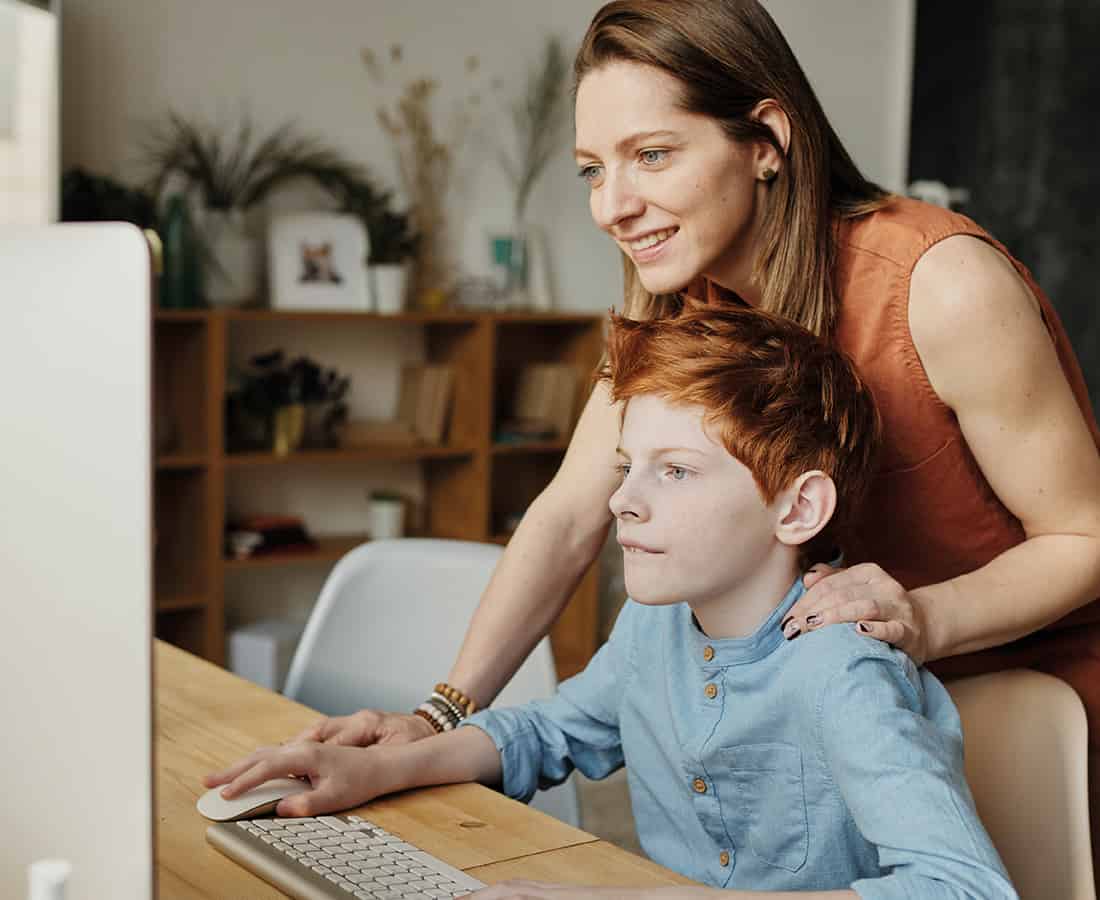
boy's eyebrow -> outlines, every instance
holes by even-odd
[[[655,130],[651,131],[639,132],[621,139],[616,145],[616,150],[621,152],[630,145],[656,138],[673,138],[677,137],[675,132],[667,130]],[[596,154],[578,147],[574,151],[575,158],[588,157],[595,158]]]
[[[704,451],[690,447],[679,446],[677,447],[670,447],[658,448],[650,451],[650,456],[660,456],[672,454],[688,453],[703,456],[705,455]],[[616,448],[616,454],[629,458],[631,455],[620,446]]]

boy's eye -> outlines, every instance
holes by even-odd
[[[581,167],[578,172],[578,176],[584,181],[590,185],[595,183],[598,179],[601,172],[601,167],[597,165],[594,164]]]
[[[668,476],[674,480],[684,480],[688,474],[686,469],[676,466],[668,466]]]
[[[664,161],[667,157],[668,151],[660,149],[648,149],[641,151],[640,156],[642,162],[648,165],[656,165]]]

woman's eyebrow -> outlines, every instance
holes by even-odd
[[[676,132],[665,130],[653,130],[636,133],[623,138],[616,145],[616,150],[621,153],[630,146],[656,138],[677,138]],[[574,154],[576,158],[595,158],[597,155],[587,150],[577,147]]]

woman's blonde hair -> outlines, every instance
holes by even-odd
[[[837,246],[834,227],[837,220],[861,215],[883,206],[891,195],[862,176],[830,125],[802,69],[775,22],[756,0],[614,0],[597,11],[578,52],[574,67],[575,88],[587,73],[615,60],[650,65],[675,77],[682,86],[681,107],[716,120],[731,139],[743,142],[766,142],[784,152],[772,130],[749,115],[761,100],[773,99],[791,119],[791,138],[784,165],[770,185],[752,276],[762,287],[761,309],[792,319],[820,336],[831,336],[838,307],[832,278]],[[643,288],[631,259],[624,254],[624,313],[631,318],[648,318],[677,312],[681,304],[680,294],[652,295]]]

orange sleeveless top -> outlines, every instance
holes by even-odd
[[[874,561],[907,588],[943,581],[977,569],[1026,538],[1021,524],[995,496],[967,445],[953,411],[942,402],[930,384],[911,337],[908,318],[910,279],[918,258],[937,242],[954,235],[971,235],[991,244],[1007,256],[1032,290],[1040,306],[1066,376],[1099,448],[1100,434],[1081,371],[1056,312],[1025,266],[1013,259],[1004,247],[968,218],[938,207],[899,197],[882,210],[842,223],[839,233],[835,289],[841,299],[835,341],[851,358],[874,394],[883,422],[883,445],[880,467],[858,530],[846,553],[849,563]],[[1074,614],[1074,621],[1100,619],[1100,604]],[[729,299],[730,293],[708,282],[707,300]]]

